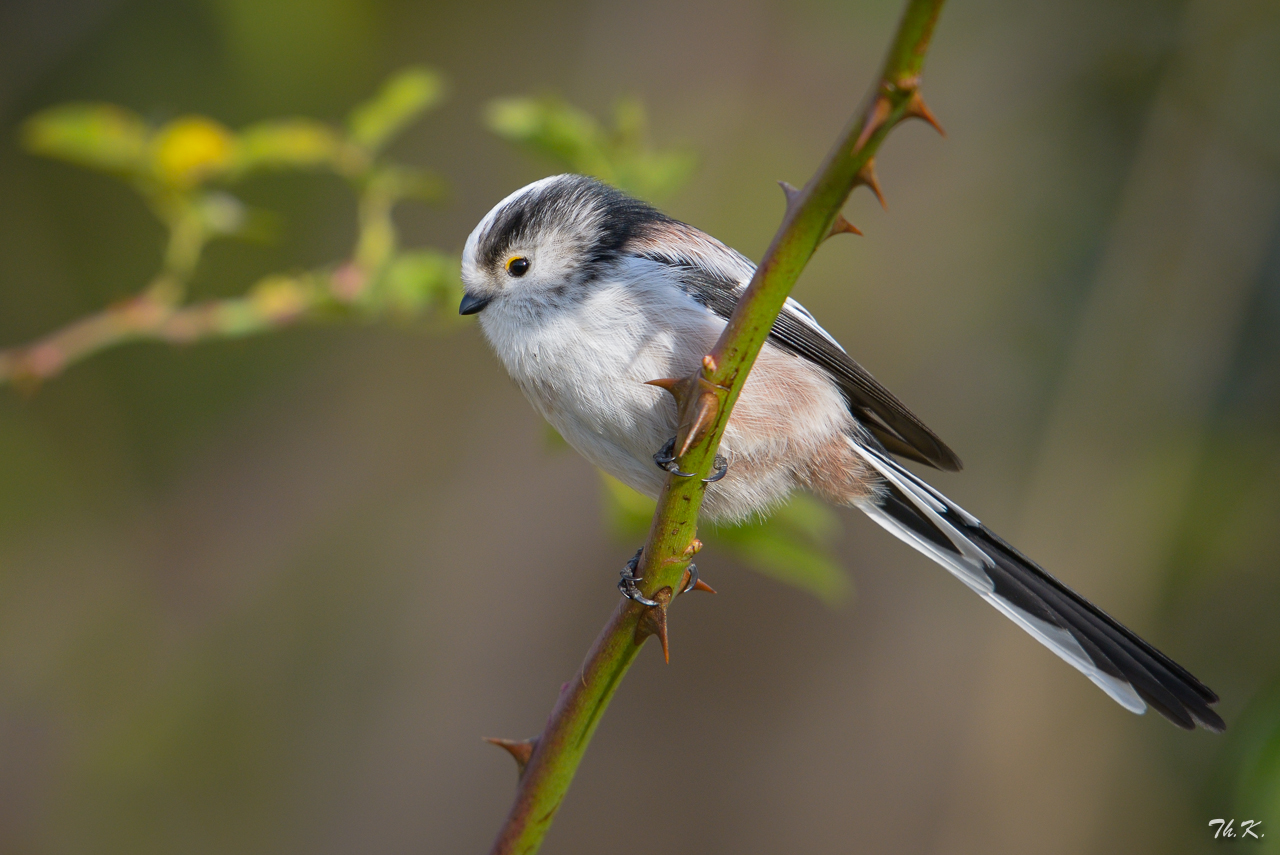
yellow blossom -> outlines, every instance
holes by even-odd
[[[231,132],[217,122],[201,116],[190,116],[174,120],[160,130],[153,141],[156,169],[163,181],[177,187],[189,187],[222,170],[229,162],[234,141]]]

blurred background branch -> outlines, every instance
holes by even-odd
[[[432,173],[385,160],[381,151],[408,125],[441,102],[446,87],[437,73],[413,68],[390,79],[376,96],[353,110],[343,128],[305,119],[262,121],[235,133],[207,116],[185,116],[152,129],[136,114],[112,104],[72,104],[51,108],[29,119],[24,128],[24,144],[33,152],[111,174],[131,184],[169,233],[161,270],[142,292],[23,346],[0,351],[0,380],[30,390],[84,358],[122,343],[150,338],[176,344],[261,333],[302,321],[342,318],[371,320],[388,315],[412,318],[455,304],[461,289],[453,257],[432,249],[401,251],[391,210],[402,200],[438,201],[444,183]],[[224,238],[247,238],[259,234],[264,218],[223,189],[248,176],[267,170],[326,170],[346,180],[358,197],[358,237],[349,259],[311,272],[265,276],[243,296],[187,303],[188,285],[209,242]]]

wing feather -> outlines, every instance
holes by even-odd
[[[801,304],[789,298],[771,331],[770,340],[776,345],[823,368],[837,381],[852,411],[890,453],[950,472],[962,469],[961,460],[932,430],[847,353]],[[748,259],[706,235],[683,224],[674,223],[636,248],[636,256],[668,266],[687,293],[700,303],[727,320],[756,268]]]

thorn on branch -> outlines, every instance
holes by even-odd
[[[684,438],[683,442],[680,447],[678,456],[683,456],[702,433],[712,425],[719,411],[719,400],[715,393],[703,388],[698,394]],[[707,382],[699,375],[700,382]]]
[[[909,99],[904,116],[922,119],[932,126],[939,134],[945,137],[946,133],[926,105],[920,92],[916,90]]]
[[[701,591],[713,594],[717,592],[700,578],[695,580],[692,588],[689,588],[690,571],[686,568],[680,582],[680,590],[685,591],[689,590],[696,591]],[[700,545],[700,540],[694,542]]]
[[[875,160],[873,156],[861,167],[856,177],[855,185],[860,184],[868,186],[873,192],[884,209],[887,211],[887,204],[880,188],[875,170]]]
[[[848,233],[861,236],[863,234],[858,228],[853,225],[841,214],[837,214],[831,228],[824,239],[829,238],[842,233]]]
[[[878,94],[870,114],[855,143],[854,152],[860,151],[871,137],[885,124],[892,110],[892,103],[886,95]]]
[[[795,203],[801,191],[789,183],[781,180],[777,182],[782,189],[786,197],[787,210],[790,211]]]
[[[483,737],[484,741],[504,749],[515,759],[518,767],[518,774],[522,777],[538,741],[537,737],[525,740],[513,740],[490,737]]]
[[[687,380],[673,378],[662,378],[654,380],[645,381],[645,385],[649,385],[664,389],[673,395],[679,405],[681,399],[681,394],[680,390],[682,386]]]
[[[717,393],[721,388],[704,377],[699,370],[689,377],[681,379],[668,378],[646,381],[646,385],[652,385],[666,390],[675,398],[681,418],[675,453],[677,459],[684,455],[698,438],[715,420],[719,412],[720,399]],[[716,363],[708,355],[703,361],[704,367],[710,359],[711,367]]]
[[[640,645],[651,635],[657,636],[662,648],[665,661],[668,665],[670,660],[667,621],[667,608],[673,596],[672,588],[665,586],[653,593],[652,598],[657,601],[660,605],[645,608],[636,627],[634,639],[636,644]]]

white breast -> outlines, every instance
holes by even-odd
[[[505,366],[534,406],[585,458],[644,494],[656,496],[664,476],[650,458],[675,432],[676,413],[673,398],[661,388],[645,385],[648,380],[689,375],[724,323],[676,289],[625,280],[595,285],[582,301],[560,308],[544,309],[539,316],[514,301],[496,300],[479,316],[483,330]]]

